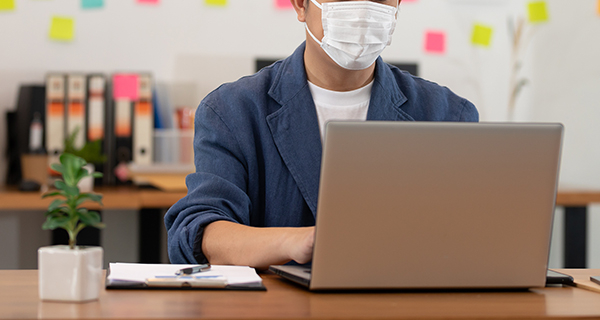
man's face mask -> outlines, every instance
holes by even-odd
[[[390,44],[396,24],[396,15],[398,8],[370,1],[347,1],[319,3],[315,0],[311,0],[316,6],[322,10],[322,21],[324,36],[320,42],[306,26],[308,33],[335,62],[343,68],[351,70],[363,70],[372,65],[384,49]]]

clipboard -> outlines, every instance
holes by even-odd
[[[124,281],[116,280],[108,280],[107,278],[105,288],[113,290],[225,290],[248,291],[267,291],[266,287],[262,283],[258,284],[246,284],[242,285],[238,284],[230,285],[228,284],[223,286],[215,285],[199,284],[201,283],[189,284],[185,283],[157,285],[149,285],[145,282]]]
[[[240,266],[211,266],[211,271],[190,275],[176,276],[175,272],[185,267],[189,267],[193,265],[146,264],[111,263],[108,270],[105,285],[106,289],[153,290],[231,290],[254,291],[266,291],[261,279],[253,268]]]
[[[565,285],[574,285],[574,279],[572,276],[552,270],[548,269],[547,272],[546,281],[546,285],[562,284]]]

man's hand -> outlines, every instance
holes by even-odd
[[[315,231],[315,227],[307,227],[294,229],[292,233],[291,231],[289,235],[286,251],[290,253],[290,259],[300,264],[303,264],[311,261],[312,257],[314,243]]]
[[[225,221],[217,221],[205,226],[202,244],[202,250],[211,264],[219,265],[245,265],[265,270],[270,265],[281,265],[293,260],[301,264],[311,261],[314,241],[314,227],[290,228],[256,228]]]

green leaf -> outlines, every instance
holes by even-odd
[[[101,222],[99,223],[98,223],[92,226],[97,228],[99,229],[102,229],[106,227],[106,224]]]
[[[91,176],[91,173],[85,168],[80,168],[77,172],[75,178],[75,184],[78,184],[82,178],[84,178],[88,176]]]
[[[85,193],[81,194],[84,195],[88,197],[93,201],[98,202],[102,201],[103,197],[103,195],[102,194],[90,193]]]
[[[59,228],[65,228],[71,219],[68,217],[55,217],[49,216],[44,224],[43,223],[42,229],[45,230],[53,230]]]
[[[63,193],[59,191],[54,191],[56,192],[45,193],[47,194],[42,195],[42,199],[50,197],[58,196],[60,195],[64,196],[64,194]]]
[[[99,172],[95,172],[91,175],[95,178],[101,178],[103,177],[103,173]]]
[[[86,163],[86,161],[80,157],[74,155],[69,153],[63,153],[60,157],[60,161],[64,168],[63,176],[64,180],[67,185],[73,186],[77,185],[76,178],[79,171]]]
[[[106,160],[106,156],[102,154],[102,140],[94,140],[96,141],[89,142],[84,145],[80,151],[81,152],[77,155],[83,158],[89,163],[104,163]]]
[[[76,151],[75,146],[75,140],[80,130],[80,126],[77,126],[69,136],[65,140],[65,148],[64,152],[68,153],[75,154]]]
[[[92,226],[96,227],[101,223],[101,219],[100,215],[96,212],[92,211],[88,211],[85,209],[79,209],[78,212],[80,217],[81,223],[87,226]]]
[[[102,152],[102,140],[98,139],[99,140],[90,141],[86,142],[80,150],[75,147],[75,140],[79,132],[80,127],[77,127],[69,137],[65,141],[65,147],[64,152],[69,153],[82,158],[88,163],[92,163],[99,164],[106,162],[107,158]]]
[[[63,207],[60,207],[55,209],[50,211],[50,210],[45,213],[45,216],[53,216],[57,217],[64,216],[68,216],[68,212],[67,208]]]
[[[66,200],[59,199],[55,199],[50,205],[49,204],[48,211],[51,212],[66,204]]]
[[[76,185],[74,186],[68,185],[63,181],[59,180],[55,182],[55,187],[59,189],[64,191],[66,196],[75,196],[79,195],[79,189]]]
[[[55,163],[54,163],[50,165],[51,169],[53,169],[53,170],[58,172],[62,174],[64,172],[64,168],[61,164]]]
[[[75,173],[78,168],[75,163],[75,156],[71,154],[67,153],[63,153],[60,157],[60,161],[64,168],[62,174],[64,181],[66,184],[71,186],[75,185],[74,181],[75,177]]]
[[[100,205],[104,205],[102,203],[102,200],[103,196],[99,194],[87,193],[83,193],[78,196],[76,204],[78,206],[80,205],[87,200],[99,203]]]

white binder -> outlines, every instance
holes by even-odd
[[[152,92],[152,79],[150,75],[146,74],[140,74],[139,77],[139,91],[138,89],[139,97],[134,106],[133,158],[133,163],[140,165],[152,164],[153,160],[153,136],[154,122],[153,115]]]
[[[79,130],[74,142],[74,147],[78,149],[82,148],[85,143],[87,130],[85,122],[86,122],[86,75],[70,74],[67,78],[68,87],[67,88],[67,136],[71,136],[76,130]]]
[[[106,105],[105,96],[106,80],[104,76],[98,75],[93,75],[89,77],[88,84],[88,112],[87,135],[88,141],[93,141],[105,139],[105,125]]]

